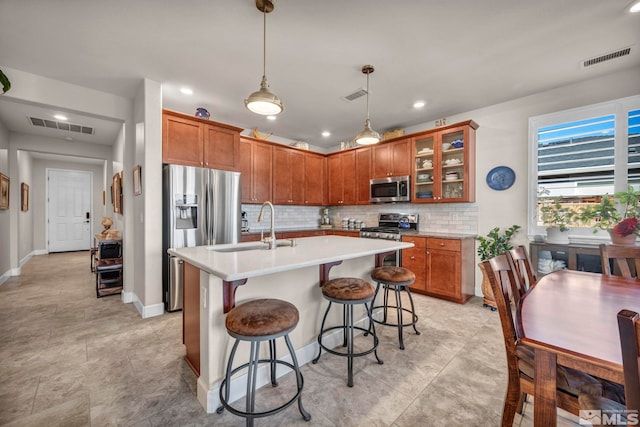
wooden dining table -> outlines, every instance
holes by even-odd
[[[557,414],[556,389],[556,366],[560,365],[580,370],[595,376],[619,383],[624,383],[620,342],[616,314],[623,309],[640,312],[640,282],[620,277],[570,270],[559,270],[543,276],[523,300],[518,316],[524,332],[522,342],[535,349],[535,367],[534,426],[539,427],[556,426]]]

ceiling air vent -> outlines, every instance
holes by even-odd
[[[32,117],[29,117],[30,122],[34,126],[63,130],[67,131],[80,133],[90,135],[94,135],[94,128],[80,125],[76,124],[72,124],[65,122],[60,122],[51,120]]]
[[[361,97],[367,95],[367,91],[363,88],[361,88],[350,94],[343,97],[343,99],[350,102]]]
[[[601,63],[607,61],[621,57],[629,55],[631,51],[631,46],[614,52],[612,52],[588,59],[587,59],[582,62],[582,66],[586,68],[587,67]]]

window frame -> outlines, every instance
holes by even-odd
[[[546,235],[546,227],[537,225],[538,176],[538,129],[551,126],[608,115],[615,115],[614,156],[614,192],[623,191],[627,188],[628,165],[628,112],[640,109],[640,95],[619,99],[537,116],[530,117],[528,123],[528,156],[529,160],[528,177],[528,207],[527,212],[528,234],[529,240],[535,240],[535,236]],[[602,232],[594,233],[591,227],[575,227],[570,229],[569,236],[571,242],[580,243],[598,243],[609,240],[609,236]]]

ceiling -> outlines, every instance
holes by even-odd
[[[640,65],[640,14],[626,13],[630,0],[544,0],[521,2],[510,0],[403,1],[339,0],[314,1],[274,0],[275,11],[267,15],[267,76],[272,90],[284,101],[285,109],[274,122],[245,110],[243,99],[258,89],[262,75],[263,19],[253,0],[194,0],[186,2],[148,0],[95,2],[80,0],[0,1],[0,65],[131,98],[145,77],[163,84],[163,107],[192,114],[200,106],[209,110],[211,119],[323,147],[333,147],[354,137],[365,125],[366,96],[349,102],[343,97],[367,85],[361,69],[364,64],[374,64],[375,72],[370,77],[370,109],[372,128],[381,131],[419,124]],[[51,118],[57,106],[21,104],[0,95],[0,120],[12,131],[66,138],[70,132],[53,129],[37,129],[29,124],[27,116]],[[75,112],[68,120],[95,128],[95,135],[77,141],[112,145],[120,123]],[[585,68],[582,61],[631,46],[631,54]],[[195,94],[186,97],[178,90],[187,85]],[[422,110],[411,107],[416,100],[427,101]],[[324,130],[331,132],[329,138],[320,136]]]

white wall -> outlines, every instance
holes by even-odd
[[[0,285],[11,276],[10,249],[9,239],[10,231],[10,217],[9,210],[0,210]],[[5,126],[0,121],[0,172],[9,177],[10,175],[8,160],[9,142],[9,133]]]
[[[33,189],[32,168],[32,159],[29,152],[18,151],[18,183],[17,187],[20,192],[18,199],[19,203],[15,208],[18,212],[19,254],[18,256],[21,267],[33,254],[34,249],[33,216],[34,210],[31,202],[28,211],[24,212],[21,209],[22,196],[21,192],[22,182],[30,186],[30,193]],[[33,196],[30,194],[30,200]]]

